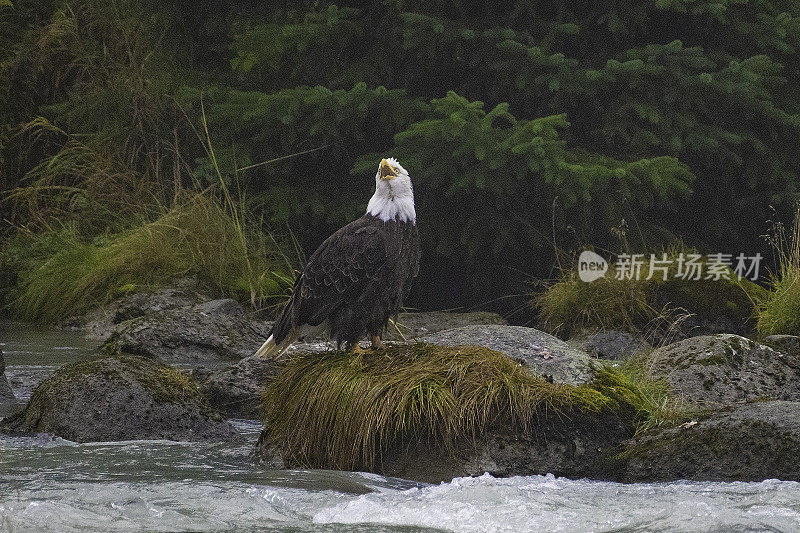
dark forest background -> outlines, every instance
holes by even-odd
[[[83,298],[103,299],[190,272],[260,307],[285,292],[294,269],[334,230],[362,214],[374,187],[374,173],[381,156],[396,156],[414,179],[423,251],[422,271],[408,305],[424,309],[479,305],[502,310],[532,290],[532,281],[557,276],[557,249],[571,251],[590,244],[600,250],[656,252],[679,240],[702,251],[770,255],[763,237],[771,220],[789,220],[800,195],[798,48],[800,44],[800,2],[753,0],[543,1],[377,0],[370,2],[296,2],[132,0],[0,0],[0,181],[3,191],[2,293],[13,311],[29,318],[59,318]],[[65,302],[65,310],[44,310],[55,301]]]

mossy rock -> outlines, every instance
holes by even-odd
[[[177,279],[165,287],[149,287],[135,286],[135,290],[140,291],[127,294],[81,316],[71,317],[62,321],[61,325],[82,330],[91,339],[106,340],[113,334],[119,324],[133,319],[180,308],[189,308],[214,300],[211,296],[213,289],[195,279],[186,277]]]
[[[800,480],[800,406],[798,402],[771,401],[752,403],[738,406],[734,409],[716,412],[703,419],[672,428],[654,430],[637,436],[628,443],[620,458],[624,463],[624,480],[629,482],[648,481],[668,481],[682,479],[717,481],[760,481],[766,479]]]
[[[197,440],[227,438],[233,434],[233,428],[212,410],[189,374],[151,358],[125,354],[97,358],[64,365],[36,388],[28,404],[22,412],[4,421],[3,429],[7,431],[49,433],[77,442],[133,440],[140,439]]]
[[[655,376],[665,378],[675,393],[698,403],[710,405],[722,405],[740,402],[765,399],[800,400],[800,369],[795,361],[785,354],[746,338],[729,334],[716,334],[689,338],[654,350],[649,357],[651,370]]]
[[[535,304],[540,308],[544,327],[567,338],[586,330],[617,330],[638,333],[648,331],[656,343],[703,334],[727,332],[748,335],[754,333],[756,322],[756,302],[763,300],[767,293],[766,289],[745,278],[739,280],[733,271],[726,271],[729,278],[689,280],[677,279],[674,264],[666,280],[655,275],[651,280],[645,279],[649,273],[649,262],[644,261],[639,279],[615,279],[613,269],[604,277],[591,282],[581,281],[575,272],[567,272],[564,277],[535,299]]]
[[[103,345],[102,350],[106,354],[127,353],[150,356],[172,364],[214,364],[224,361],[238,360],[253,354],[269,335],[269,326],[265,323],[251,320],[235,300],[222,299],[205,302],[188,307],[177,307],[126,320],[116,325],[114,332]]]
[[[613,478],[617,447],[633,434],[637,425],[646,415],[642,390],[612,369],[601,370],[595,379],[578,387],[550,382],[500,352],[480,346],[442,346],[420,343],[413,345],[397,345],[385,350],[355,356],[342,352],[290,354],[274,380],[266,388],[263,402],[265,429],[258,443],[257,456],[272,465],[369,471],[432,482],[488,471],[498,475],[525,475],[551,473],[576,477]]]
[[[512,426],[497,424],[488,428],[475,438],[463,438],[450,447],[444,447],[425,437],[387,449],[374,471],[382,475],[431,483],[448,482],[457,477],[478,476],[487,473],[495,477],[542,475],[550,474],[576,479],[620,480],[622,473],[618,457],[623,443],[634,434],[623,418],[612,416],[592,416],[573,414],[540,421],[535,432],[522,432]]]
[[[419,339],[420,342],[449,347],[467,345],[485,347],[502,353],[509,357],[522,363],[533,372],[549,377],[558,383],[577,385],[587,382],[594,374],[592,357],[586,353],[571,346],[554,336],[533,328],[519,326],[497,325],[473,325],[441,331]]]

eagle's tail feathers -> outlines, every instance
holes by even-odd
[[[276,343],[274,339],[274,335],[271,335],[255,353],[255,357],[278,357],[295,341],[300,337],[299,332],[292,330],[280,343]]]
[[[270,336],[255,353],[255,357],[266,357],[274,355],[278,351],[278,347],[274,341],[274,336],[270,334]]]

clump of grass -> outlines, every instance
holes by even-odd
[[[183,201],[155,220],[114,236],[91,243],[84,242],[75,235],[65,235],[58,250],[41,263],[23,274],[17,297],[12,304],[21,318],[46,322],[54,322],[110,300],[138,286],[157,286],[180,276],[192,275],[217,287],[221,293],[262,299],[283,294],[289,270],[275,250],[267,247],[266,240],[245,239],[240,221],[234,219],[213,195],[200,193]]]
[[[535,305],[539,308],[545,328],[554,333],[569,334],[584,328],[638,330],[659,314],[649,302],[647,284],[640,281],[624,279],[618,280],[609,275],[589,283],[581,281],[576,272],[568,271],[554,284],[535,299]]]
[[[728,279],[682,279],[677,277],[677,259],[682,252],[686,257],[697,252],[681,245],[671,247],[665,251],[669,265],[665,281],[662,271],[655,269],[651,279],[646,279],[650,272],[650,260],[643,259],[638,279],[615,279],[616,265],[611,263],[605,276],[592,282],[583,282],[574,270],[565,270],[559,280],[534,299],[534,304],[540,311],[543,327],[549,331],[566,336],[582,330],[614,329],[638,333],[669,330],[672,324],[688,314],[714,318],[725,316],[744,323],[754,316],[756,303],[766,291],[746,278],[739,279],[731,269],[727,269]],[[699,259],[704,273],[708,263],[706,256]],[[661,252],[655,256],[662,259]]]
[[[29,139],[32,147],[41,144],[54,144],[62,146],[55,154],[45,157],[22,177],[17,186],[9,190],[2,199],[8,206],[14,220],[23,221],[28,228],[51,229],[53,219],[64,220],[79,220],[84,231],[101,231],[108,227],[119,228],[121,222],[155,211],[154,206],[167,197],[161,192],[162,186],[149,177],[140,174],[116,160],[113,155],[92,147],[76,136],[69,135],[43,118],[39,117],[22,126],[16,136],[18,140]]]
[[[590,385],[601,393],[633,408],[637,433],[663,425],[673,425],[688,420],[694,414],[680,400],[671,394],[669,385],[666,380],[652,378],[649,366],[649,354],[643,354],[638,357],[627,360],[616,366],[609,365],[599,368]]]
[[[264,391],[265,440],[280,449],[291,464],[344,469],[371,468],[382,451],[422,437],[452,451],[459,439],[475,437],[495,423],[509,424],[522,432],[535,432],[537,424],[561,415],[592,414],[599,416],[629,416],[631,424],[652,406],[649,393],[611,368],[600,374],[597,383],[577,387],[549,382],[498,352],[483,347],[465,346],[451,348],[422,344],[410,346],[393,346],[388,352],[354,356],[341,352],[291,355],[280,375]]]
[[[758,312],[757,331],[761,337],[776,334],[789,334],[796,335],[800,334],[800,207],[795,214],[791,232],[788,236],[783,224],[776,224],[770,242],[776,252],[779,265],[779,273],[771,278],[770,285],[771,290],[758,301]]]

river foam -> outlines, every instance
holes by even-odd
[[[648,484],[622,484],[541,476],[498,478],[486,474],[475,478],[458,478],[449,483],[400,491],[382,489],[318,511],[313,518],[315,523],[376,523],[398,525],[412,525],[463,532],[584,531],[800,531],[800,483],[772,480],[756,483],[729,483],[683,482]]]

